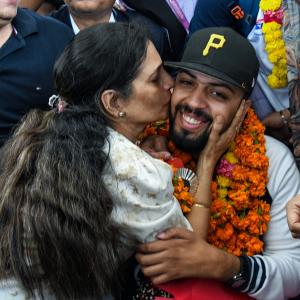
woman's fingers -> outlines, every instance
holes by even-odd
[[[209,138],[209,142],[211,142],[215,143],[219,138],[224,127],[224,120],[223,116],[219,115],[217,115],[214,120],[211,126],[212,126]]]
[[[170,159],[172,157],[170,153],[171,152],[166,151],[156,152],[152,151],[148,151],[148,155],[149,154],[153,157],[157,159],[161,159],[166,160]]]
[[[223,117],[219,115],[215,117],[212,127],[211,133],[210,136],[209,141],[214,142],[218,141],[221,137],[225,142],[230,142],[235,136],[239,131],[248,109],[251,103],[252,102],[248,100],[246,101],[243,99],[230,125],[226,130],[227,131],[223,132],[222,131],[224,127],[224,121]]]
[[[240,129],[242,123],[244,119],[251,102],[247,101],[247,102],[243,99],[229,127],[226,131],[226,133],[228,132],[229,134],[234,135],[238,133]]]
[[[224,139],[224,143],[229,145],[231,142],[239,132],[247,111],[251,104],[251,101],[248,100],[246,101],[243,99],[230,125],[224,133],[219,137]]]

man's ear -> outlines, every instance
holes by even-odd
[[[100,101],[105,112],[109,115],[115,118],[119,118],[120,114],[120,113],[122,110],[122,102],[124,101],[121,101],[120,93],[112,89],[110,89],[102,92],[102,93],[99,100]]]

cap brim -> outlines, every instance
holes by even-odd
[[[163,65],[177,69],[189,70],[196,71],[215,77],[226,82],[234,85],[242,89],[242,91],[246,89],[241,86],[241,84],[237,82],[230,77],[225,74],[218,71],[214,69],[210,66],[198,64],[197,63],[177,62],[167,61],[163,63],[165,64]]]

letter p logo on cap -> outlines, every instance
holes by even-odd
[[[204,56],[208,55],[210,48],[216,48],[214,49],[222,48],[226,40],[224,36],[223,35],[215,34],[211,34],[210,38],[204,50],[203,51],[203,56]]]

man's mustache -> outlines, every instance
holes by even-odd
[[[207,122],[212,122],[213,120],[213,119],[209,114],[204,111],[200,109],[195,109],[186,104],[178,104],[175,108],[175,116],[178,112],[185,113],[193,113],[195,116],[205,118],[203,119]]]

